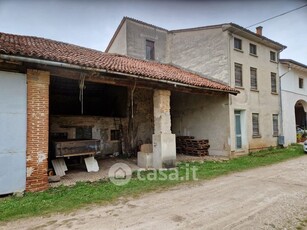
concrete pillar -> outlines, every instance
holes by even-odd
[[[26,191],[41,191],[47,189],[49,185],[47,172],[48,168],[48,143],[49,121],[49,85],[50,79],[49,72],[28,69],[27,74],[27,142],[26,165],[27,169],[26,184]]]
[[[154,105],[154,123],[153,146],[153,167],[158,169],[161,168],[165,168],[174,167],[176,162],[176,150],[175,135],[171,133],[171,127],[170,104],[170,96],[171,92],[167,90],[155,90],[153,99]]]

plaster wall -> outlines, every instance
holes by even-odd
[[[126,34],[127,38],[127,55],[130,56],[141,59],[146,59],[146,40],[154,41],[155,53],[155,60],[160,62],[165,63],[167,54],[166,55],[167,45],[167,31],[162,30],[157,28],[150,27],[146,25],[137,23],[129,20],[127,20],[127,30]]]
[[[229,83],[228,52],[228,34],[223,32],[221,28],[217,28],[215,29],[205,30],[201,30],[178,32],[174,32],[170,33],[171,46],[174,47],[171,50],[171,62],[174,64],[193,71],[210,78],[216,79],[225,83]]]
[[[117,35],[110,48],[108,52],[111,53],[116,53],[124,55],[127,55],[127,32],[126,28],[127,26],[125,21],[121,29]]]
[[[235,72],[234,67],[236,62],[242,65],[243,85],[242,87],[236,87],[241,92],[236,96],[230,96],[230,121],[232,136],[231,141],[232,151],[246,153],[250,151],[277,145],[277,136],[273,136],[273,114],[278,114],[280,120],[280,101],[278,77],[278,66],[277,62],[270,61],[270,51],[274,51],[278,54],[277,50],[274,50],[268,47],[245,38],[235,35],[229,35],[230,59],[230,86],[235,87]],[[234,111],[244,111],[245,116],[244,120],[245,124],[241,124],[246,130],[244,139],[246,140],[241,149],[235,149],[235,124]],[[259,113],[259,122],[260,136],[256,137],[253,137],[252,130],[252,113]],[[257,90],[251,89],[250,72],[251,67],[257,69]],[[271,73],[276,73],[277,93],[271,93]],[[234,37],[238,38],[242,40],[242,50],[236,50],[234,47]],[[250,43],[257,45],[257,55],[250,54],[249,47]]]
[[[209,155],[219,155],[228,156],[230,153],[230,138],[229,114],[228,97],[227,95],[221,96],[208,96],[195,94],[173,93],[171,99],[172,132],[178,136],[193,136],[197,139],[208,139],[210,144]]]
[[[286,146],[292,143],[296,143],[296,131],[295,110],[295,104],[299,101],[306,105],[307,101],[307,71],[303,71],[292,67],[288,73],[288,66],[280,64],[280,75],[286,74],[281,78],[282,98],[283,124],[283,129],[285,140],[285,144]],[[304,80],[303,88],[299,88],[299,78],[303,78]],[[307,112],[306,108],[304,112]]]

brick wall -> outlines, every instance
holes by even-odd
[[[44,190],[48,188],[48,177],[47,173],[48,167],[48,136],[49,114],[49,83],[50,77],[48,72],[33,70],[28,70],[27,73],[27,155],[26,153],[27,161],[26,190],[31,192]]]

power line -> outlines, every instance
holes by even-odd
[[[244,28],[246,28],[246,29],[254,26],[267,21],[274,19],[281,16],[285,15],[294,11],[298,10],[307,6],[307,4],[304,5],[299,7],[288,11],[278,15],[272,17],[259,22],[254,24]]]

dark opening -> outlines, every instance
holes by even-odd
[[[92,127],[76,127],[76,139],[92,139]]]
[[[297,126],[304,129],[307,125],[306,118],[306,111],[305,113],[304,108],[301,102],[297,102],[295,106],[295,110],[296,126]]]
[[[85,82],[85,88],[83,91],[83,115],[101,116],[110,117],[126,117],[127,107],[127,88],[125,87],[116,86],[104,84],[100,84],[89,82]],[[79,99],[80,94],[79,81],[75,80],[52,76],[50,84],[50,115],[82,115],[81,110],[81,103]]]
[[[120,140],[120,130],[111,130],[111,140]]]

